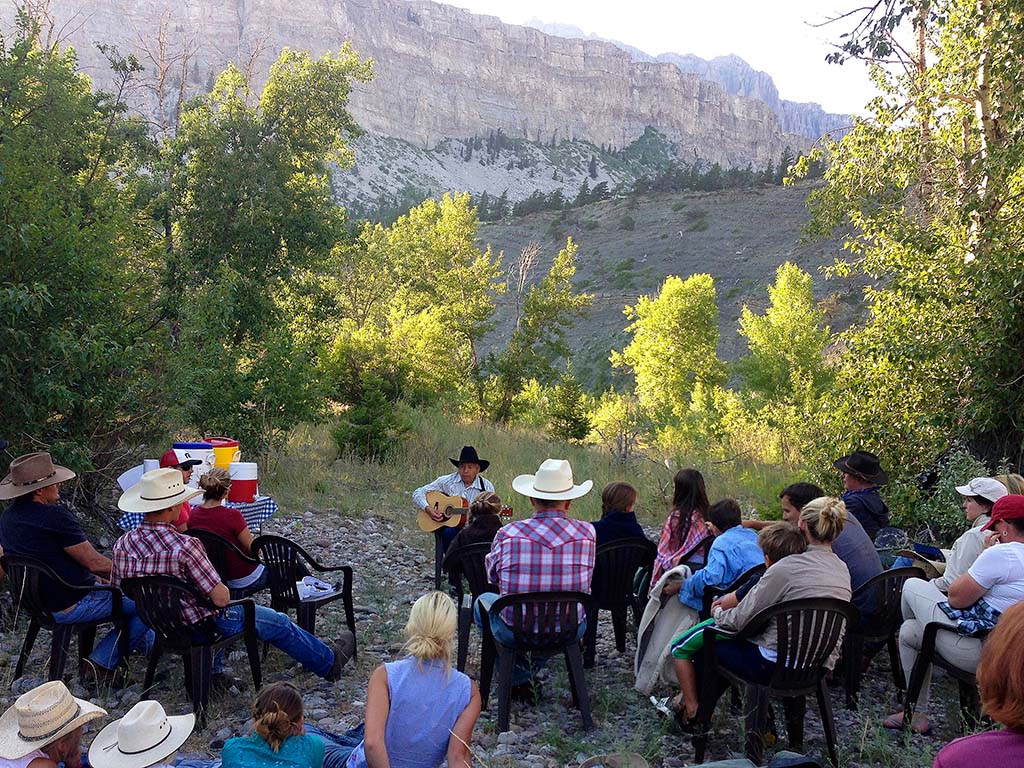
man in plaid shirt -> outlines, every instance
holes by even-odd
[[[593,485],[590,479],[579,485],[574,485],[571,464],[566,460],[546,459],[535,475],[520,475],[512,481],[513,490],[529,498],[535,511],[531,518],[509,524],[498,531],[485,562],[490,581],[498,586],[501,595],[535,592],[575,591],[589,593],[595,560],[596,536],[592,524],[568,518],[566,514],[573,499],[581,497],[590,491]],[[532,676],[543,664],[543,659],[534,658],[533,669],[518,659],[513,678],[513,693],[520,697],[533,694]],[[512,645],[514,641],[507,622],[512,620],[511,609],[505,609],[502,616],[490,616],[491,628],[496,641],[503,645]],[[500,596],[495,593],[484,593],[477,602],[487,608]],[[585,630],[585,614],[580,607],[580,638]],[[482,617],[479,608],[475,608],[477,623],[482,626]]]
[[[140,482],[123,493],[117,505],[124,511],[144,513],[145,517],[139,526],[123,535],[114,545],[112,561],[112,581],[115,585],[127,578],[161,575],[174,577],[192,585],[209,598],[214,607],[201,605],[192,600],[184,600],[181,607],[183,620],[195,625],[209,618],[225,636],[241,632],[243,623],[243,607],[230,604],[229,590],[209,560],[200,540],[179,533],[174,525],[183,501],[202,492],[183,485],[181,471],[165,468],[146,473]],[[314,636],[292,623],[288,616],[264,606],[256,605],[256,632],[260,639],[277,647],[314,673],[329,680],[337,679],[344,664],[354,653],[354,636],[347,629],[332,649]]]

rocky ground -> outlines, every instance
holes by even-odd
[[[367,682],[373,666],[401,655],[402,631],[410,604],[433,585],[433,544],[430,536],[383,518],[345,519],[335,510],[310,510],[301,515],[269,521],[264,531],[282,533],[303,542],[324,563],[348,563],[354,566],[359,657],[336,684],[323,682],[272,649],[264,668],[264,682],[291,679],[304,691],[307,720],[337,732],[357,725],[363,718]],[[604,615],[600,626],[597,668],[586,673],[596,728],[584,734],[577,711],[573,709],[563,664],[550,663],[540,705],[513,704],[511,731],[496,734],[496,711],[484,712],[476,728],[473,747],[477,764],[499,768],[549,768],[578,765],[584,758],[601,753],[627,751],[642,753],[652,765],[674,768],[692,763],[693,753],[689,739],[664,718],[632,686],[632,637],[623,656],[615,653],[610,622]],[[938,672],[933,693],[933,736],[904,739],[882,729],[879,722],[896,704],[887,659],[880,658],[864,681],[859,712],[846,711],[841,688],[832,690],[832,702],[841,738],[844,765],[855,766],[929,766],[937,748],[958,734],[955,687]],[[194,735],[183,751],[200,756],[216,756],[225,739],[252,731],[248,708],[253,696],[244,653],[235,651],[229,658],[238,685],[214,694],[207,729]],[[17,651],[25,632],[24,620],[15,624],[6,611],[0,642],[0,706],[10,706],[15,696],[43,682],[50,636],[41,632],[26,676],[12,681]],[[128,686],[120,690],[83,688],[76,676],[69,683],[76,695],[86,696],[118,717],[138,701],[144,669],[142,658],[134,657]],[[743,748],[743,718],[731,714],[723,700],[710,741],[708,759],[739,756]],[[161,665],[164,675],[153,694],[172,714],[188,710],[179,660],[169,656]],[[805,751],[820,755],[825,751],[816,707],[808,705]],[[345,623],[337,602],[318,617],[318,635],[331,639]],[[476,678],[479,666],[479,636],[474,629],[467,672]]]

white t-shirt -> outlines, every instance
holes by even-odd
[[[0,758],[0,768],[26,768],[33,761],[40,758],[48,760],[51,759],[46,753],[41,750],[35,750],[24,757],[13,760],[9,760]]]
[[[1024,543],[1012,542],[1004,542],[992,546],[982,552],[968,570],[968,574],[981,586],[988,590],[983,598],[989,606],[1001,613],[1017,602],[1024,599]]]

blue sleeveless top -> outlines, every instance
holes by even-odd
[[[390,708],[385,730],[385,743],[390,764],[394,768],[436,768],[444,762],[452,728],[470,700],[471,686],[469,677],[440,661],[421,662],[415,658],[408,658],[385,664],[390,698]],[[367,766],[363,743],[360,743],[349,757],[346,768],[363,768]]]

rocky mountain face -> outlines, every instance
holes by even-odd
[[[500,129],[505,135],[547,144],[568,138],[621,149],[653,125],[674,144],[679,157],[732,165],[763,164],[777,159],[783,147],[807,143],[786,135],[772,109],[762,101],[730,94],[718,84],[666,62],[638,61],[609,42],[561,38],[426,0],[91,0],[50,0],[49,9],[56,26],[78,50],[83,67],[102,86],[110,83],[107,66],[95,43],[115,44],[123,55],[134,51],[153,73],[162,33],[165,57],[188,45],[192,51],[186,75],[188,91],[198,92],[209,85],[214,74],[230,61],[251,64],[258,83],[282,47],[289,46],[320,54],[350,40],[361,55],[375,59],[376,78],[352,96],[351,112],[370,131],[430,148],[449,137],[481,136]],[[16,0],[0,0],[9,24]],[[147,91],[140,89],[138,98],[153,100]]]
[[[627,44],[613,40],[606,40],[628,53],[636,61],[653,61],[673,64],[684,72],[696,74],[703,79],[717,83],[731,95],[761,100],[773,110],[783,131],[813,140],[830,131],[840,131],[851,124],[850,116],[826,112],[820,105],[781,99],[774,81],[769,74],[755,69],[741,57],[734,55],[722,56],[707,60],[692,54],[665,53],[655,56]],[[550,24],[534,19],[526,25],[550,34],[568,38],[601,40],[571,25]]]

